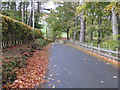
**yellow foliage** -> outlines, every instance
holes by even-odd
[[[83,11],[86,7],[86,3],[85,3],[77,7],[76,8],[76,12],[75,10],[76,15],[80,14],[81,11],[82,13],[82,9]]]
[[[111,3],[103,9],[109,11],[112,11],[113,6],[115,8],[115,12],[119,15],[120,15],[120,2],[113,2]]]

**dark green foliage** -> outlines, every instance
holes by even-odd
[[[16,74],[17,75],[15,70],[13,69],[19,68],[17,69],[21,68],[25,68],[27,66],[26,59],[27,61],[26,57],[20,57],[14,56],[16,57],[12,57],[8,56],[10,57],[5,57],[6,60],[10,60],[8,61],[3,61],[2,69],[3,67],[2,74],[2,84],[12,83],[16,78]]]
[[[8,46],[12,46],[18,44],[23,44],[31,40],[33,40],[33,36],[35,36],[35,38],[42,38],[43,36],[42,37],[42,32],[38,29],[34,28],[34,29],[28,25],[25,24],[16,20],[15,20],[3,15],[0,15],[2,18],[2,44],[3,48],[7,48]]]
[[[43,46],[47,44],[49,42],[47,40],[43,39],[36,39],[35,41],[35,45],[36,44],[40,46]]]
[[[22,12],[10,10],[5,11],[7,10],[2,10],[2,14],[6,16],[8,16],[16,20],[21,21],[23,19],[19,16],[22,16],[21,13]]]
[[[36,28],[43,29],[44,27],[44,25],[40,24],[39,24],[35,26]]]

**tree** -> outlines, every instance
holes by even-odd
[[[22,21],[24,24],[24,20],[25,8],[25,2],[23,2],[23,0],[22,1]]]
[[[61,22],[60,21],[59,14],[55,12],[51,11],[51,13],[47,19],[48,24],[50,28],[50,39],[51,37],[52,41],[56,41],[54,40],[58,37],[60,37],[60,34],[61,36],[63,26]]]
[[[70,38],[70,28],[74,27],[73,26],[74,19],[75,15],[74,10],[75,12],[75,6],[76,8],[77,4],[76,2],[71,3],[73,2],[63,2],[65,3],[60,3],[60,5],[61,6],[57,7],[57,10],[61,17],[61,22],[64,23],[65,23],[64,26],[64,28],[67,34],[67,40],[71,39]]]
[[[75,9],[77,9],[77,13],[78,12],[81,14],[79,15],[80,19],[81,28],[80,32],[79,41],[83,43],[85,42],[85,31],[86,27],[85,29],[86,25],[86,21],[84,15],[85,4],[86,5],[85,3],[81,3],[81,5]]]
[[[85,26],[86,22],[86,21],[84,17],[82,11],[80,15],[81,16],[81,20],[80,18],[81,24],[80,36],[80,40],[79,38],[80,42],[84,43],[85,41],[85,30],[86,24]]]

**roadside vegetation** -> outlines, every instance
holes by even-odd
[[[50,42],[49,40],[45,39],[44,38],[42,33],[40,29],[43,28],[41,24],[38,23],[39,19],[39,15],[38,13],[35,17],[38,19],[35,19],[35,28],[32,27],[33,23],[32,21],[32,16],[28,17],[31,18],[31,20],[30,21],[27,17],[26,19],[25,17],[30,15],[27,14],[30,12],[26,11],[24,12],[24,18],[22,22],[22,20],[23,16],[21,15],[22,11],[21,12],[22,8],[20,9],[16,6],[16,2],[4,2],[2,3],[3,9],[2,14],[0,14],[0,16],[2,19],[1,23],[2,25],[2,43],[1,47],[3,48],[2,53],[2,87],[6,89],[13,88],[32,88],[39,84],[41,86],[44,82],[45,84],[45,79],[46,70],[48,62],[48,45]],[[34,75],[34,76],[30,78],[30,77],[32,73],[36,75]],[[37,72],[36,73],[36,69],[37,71],[39,67],[40,70]],[[24,5],[26,5],[29,3],[24,3]],[[31,80],[35,81],[34,82],[33,84]],[[21,3],[20,3],[21,5],[23,4]],[[38,12],[37,10],[36,14]],[[27,10],[27,5],[26,7]],[[28,73],[30,74],[25,74]],[[40,4],[39,2],[38,4]],[[29,73],[30,71],[31,73]],[[37,82],[36,80],[37,78]],[[27,82],[27,86],[26,84]],[[13,7],[14,6],[16,7]],[[8,8],[5,8],[6,7]],[[38,75],[39,74],[41,75]]]
[[[35,64],[33,63],[36,62],[40,65],[42,64],[42,66],[38,66],[41,68],[40,72],[36,72],[39,73],[41,73],[42,76],[40,77],[42,81],[43,76],[44,77],[45,77],[43,71],[42,73],[42,69],[45,73],[47,71],[45,70],[47,67],[48,61],[47,56],[48,58],[48,48],[45,48],[48,43],[46,40],[42,39],[36,39],[35,42],[30,42],[26,44],[12,47],[8,48],[3,50],[2,55],[3,56],[2,59],[2,80],[3,88],[20,88],[21,84],[22,85],[26,83],[23,83],[25,81],[29,84],[30,84],[30,82],[27,82],[28,79],[28,81],[30,80],[29,77],[26,81],[27,76],[28,77],[27,75],[25,78],[25,73],[23,72],[26,72],[28,69],[29,73],[32,69],[32,72],[30,73],[34,73],[35,72],[37,68],[36,67],[33,71],[32,68],[34,67],[29,67]],[[35,87],[34,84],[32,84],[32,82],[30,87],[30,85],[27,86],[26,84],[26,87],[25,86],[21,86],[24,88],[33,87]],[[20,77],[18,76],[21,76],[23,80],[24,81],[22,82],[23,81],[14,81],[16,80]],[[34,55],[36,54],[39,53],[38,57]],[[32,77],[33,81],[37,77],[33,78]],[[45,63],[41,62],[43,61],[47,63]],[[19,71],[22,70],[23,70],[24,68],[24,71]],[[14,86],[13,83],[16,83]],[[42,84],[44,83],[38,82]],[[30,61],[33,60],[32,62]],[[44,75],[42,75],[43,73]],[[39,75],[38,77],[39,78]]]
[[[51,12],[48,18],[47,19],[48,25],[50,29],[50,37],[53,41],[58,38],[60,38],[63,32],[66,32],[67,34],[67,40],[76,41],[83,43],[91,44],[91,43],[95,46],[100,46],[100,47],[109,49],[116,50],[116,48],[119,48],[120,40],[120,29],[119,31],[120,25],[120,2],[81,2],[83,3],[77,2],[59,2],[58,4],[57,2],[57,6],[56,10],[51,10]]]
[[[2,41],[1,46],[3,50],[2,51],[2,87],[6,89],[13,88],[29,88],[40,87],[45,84],[46,71],[48,63],[49,47],[49,43],[53,42],[62,38],[62,34],[65,33],[67,34],[67,40],[72,41],[77,41],[81,43],[85,43],[91,45],[91,43],[95,46],[100,46],[100,47],[109,49],[114,50],[120,50],[120,29],[119,31],[120,25],[120,2],[82,2],[84,3],[76,2],[57,2],[53,4],[56,6],[56,9],[46,9],[41,5],[44,3],[38,2],[29,1],[27,2],[23,2],[19,1],[21,2],[2,2],[2,12],[0,15],[1,19],[0,23],[2,26]],[[41,18],[44,18],[47,25],[44,25],[40,24],[41,20]],[[47,26],[45,33],[47,35],[43,35],[41,29],[46,27],[43,26]],[[50,13],[48,13],[42,11],[46,10]]]

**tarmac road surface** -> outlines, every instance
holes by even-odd
[[[115,67],[96,57],[84,52],[67,45],[58,43],[53,43],[51,46],[50,64],[49,65],[48,69],[47,82],[45,86],[43,87],[48,88],[118,88],[118,69]]]

